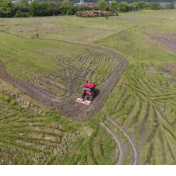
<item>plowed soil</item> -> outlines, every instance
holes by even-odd
[[[22,81],[8,74],[4,65],[0,64],[0,78],[9,83],[13,85],[21,91],[28,95],[29,96],[37,102],[42,104],[59,112],[67,117],[77,120],[87,120],[96,115],[104,105],[113,89],[116,85],[120,79],[123,73],[126,69],[128,65],[128,61],[115,52],[114,52],[110,50],[99,47],[81,43],[72,42],[59,40],[42,38],[44,39],[41,40],[53,40],[66,43],[71,43],[77,45],[85,46],[100,51],[104,51],[108,53],[118,60],[119,64],[118,65],[109,76],[106,81],[102,83],[99,96],[93,101],[91,105],[87,107],[87,106],[80,104],[75,103],[75,98],[72,98],[68,100],[58,101],[57,99],[53,99],[49,94],[47,94],[40,89],[34,86],[33,84]]]
[[[174,36],[170,37],[159,37],[155,39],[160,42],[169,48],[176,51],[176,37]]]

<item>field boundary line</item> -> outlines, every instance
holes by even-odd
[[[79,42],[66,40],[58,39],[51,38],[43,37],[39,37],[39,39],[43,39],[56,41],[65,42],[63,41],[70,43],[70,42],[74,44],[75,42],[75,44],[79,44],[88,45],[87,43]]]

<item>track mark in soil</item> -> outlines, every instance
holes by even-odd
[[[154,138],[155,137],[158,126],[158,124],[157,115],[155,110],[153,106],[152,108],[153,108],[154,115],[153,119],[154,117],[154,125],[153,130],[149,137],[148,136],[147,142],[151,142],[152,138],[153,140]]]
[[[176,51],[176,37],[172,37],[172,41],[171,38],[162,37],[164,38],[159,37],[154,39],[156,39],[156,40],[160,42],[167,47],[175,51]]]
[[[163,136],[161,132],[159,132],[159,137],[161,145],[162,155],[163,160],[162,163],[163,165],[166,161],[166,156],[165,149]]]
[[[52,98],[47,94],[43,93],[39,88],[34,86],[34,85],[27,83],[16,78],[7,73],[6,69],[1,63],[0,66],[0,78],[9,83],[13,85],[21,91],[30,96],[33,100],[57,111],[69,118],[71,118],[77,120],[87,120],[95,116],[101,109],[108,98],[113,89],[119,81],[120,80],[122,75],[126,69],[128,65],[128,61],[124,58],[115,52],[108,49],[77,42],[73,42],[61,40],[46,38],[40,38],[40,40],[49,40],[78,45],[83,46],[94,49],[94,50],[103,51],[109,54],[115,58],[116,58],[119,63],[117,67],[114,68],[114,69],[107,79],[102,83],[99,96],[95,99],[89,107],[79,104],[78,105],[75,101],[76,97],[71,98],[67,100],[63,100],[59,102],[58,101],[57,99]],[[68,86],[65,84],[65,89]],[[68,82],[65,79],[65,83]],[[4,32],[8,35],[9,33]],[[15,36],[18,37],[20,36]]]
[[[141,142],[141,148],[144,141],[144,137],[146,129],[145,131],[145,125],[149,117],[150,108],[150,104],[148,101],[147,105],[146,112],[144,119],[142,121],[140,131],[140,138],[142,139]]]
[[[124,129],[121,128],[119,124],[110,118],[111,117],[106,116],[107,119],[116,126],[119,130],[123,132],[124,136],[128,139],[129,142],[132,147],[133,151],[133,157],[134,155],[133,160],[133,165],[136,165],[137,164],[137,160],[138,156],[137,150],[135,146],[135,145],[131,139],[131,137],[126,133]]]
[[[113,133],[104,123],[100,122],[101,125],[106,129],[109,134],[111,134],[114,139],[115,140],[119,150],[118,153],[118,159],[116,165],[118,165],[122,164],[123,160],[123,150],[121,145],[119,141],[115,135]]]
[[[89,149],[90,155],[94,163],[94,164],[98,165],[98,163],[95,157],[92,147],[94,137],[96,137],[98,132],[99,128],[98,128],[95,133],[91,138],[90,140],[91,140],[89,147]]]
[[[147,156],[147,160],[145,164],[147,164],[147,166],[150,162],[151,164],[151,159],[154,148],[154,144],[151,144],[149,148],[148,155]]]

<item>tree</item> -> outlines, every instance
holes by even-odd
[[[120,2],[119,5],[119,10],[123,12],[127,12],[129,10],[129,6],[128,3],[123,1],[124,2]]]
[[[109,11],[114,12],[114,13],[118,11],[118,5],[117,1],[113,0],[113,2],[112,0],[109,8]]]
[[[13,9],[13,5],[10,0],[0,0],[0,7],[1,11],[0,15],[3,17],[7,17],[12,16]]]
[[[159,2],[151,2],[150,5],[151,10],[158,10],[162,9],[162,7]]]
[[[32,1],[31,5],[30,3],[30,9],[29,7],[30,13],[32,16],[39,15],[40,13],[40,6],[38,2],[36,1]]]
[[[19,11],[27,13],[29,12],[29,5],[26,5],[22,3],[18,2],[14,5],[14,12],[15,14],[18,10]],[[19,12],[18,11],[18,13],[19,13]]]
[[[17,10],[15,14],[15,17],[28,17],[30,15],[28,13],[20,11],[21,10]]]
[[[28,0],[22,0],[21,3],[25,5],[25,6],[29,6]]]
[[[99,0],[101,1],[98,1],[97,5],[100,10],[104,10],[106,8],[107,4],[108,3],[104,0]]]
[[[143,1],[139,1],[138,4],[139,9],[142,9],[146,7],[146,3]]]
[[[49,1],[44,1],[40,3],[40,15],[43,16],[49,16],[53,15],[57,13],[57,11],[56,7],[55,2]]]
[[[131,5],[131,9],[134,10],[138,10],[139,9],[138,2],[133,2]]]
[[[60,5],[59,9],[58,9],[60,14],[65,15],[73,15],[74,11],[73,13],[74,5],[74,3],[67,0],[65,0],[61,2]]]
[[[175,8],[175,4],[172,2],[173,3],[169,3],[165,5],[165,9],[174,9]]]

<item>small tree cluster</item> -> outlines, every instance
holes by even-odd
[[[149,2],[140,1],[136,2],[133,2],[130,7],[130,10],[139,10],[143,9],[154,10],[169,9],[173,9],[175,8],[175,4],[173,2],[171,3],[167,3],[166,5],[162,5],[158,2]]]
[[[123,1],[124,2],[120,2],[119,5],[119,11],[124,12],[130,11],[129,10],[129,4],[127,2]]]
[[[28,4],[28,0],[22,0],[22,1],[15,4],[12,3],[11,0],[0,0],[0,17],[11,17],[13,16],[18,17],[39,16],[43,16],[64,15],[72,15],[76,14],[76,12],[80,11],[103,10],[108,11],[113,13],[117,13],[117,11],[125,12],[133,10],[148,9],[154,10],[167,9],[174,9],[176,4],[172,2],[162,6],[159,2],[146,2],[142,1],[134,2],[133,3],[129,5],[126,1],[123,1],[118,4],[116,0],[112,0],[110,5],[108,5],[107,1],[103,0],[99,0],[96,6],[92,7],[91,7],[84,5],[78,6],[74,6],[74,3],[67,0],[56,2],[58,1],[44,1],[40,2],[34,1],[30,4]]]
[[[174,9],[175,7],[175,5],[172,1],[171,3],[167,3],[164,7],[166,9]]]

